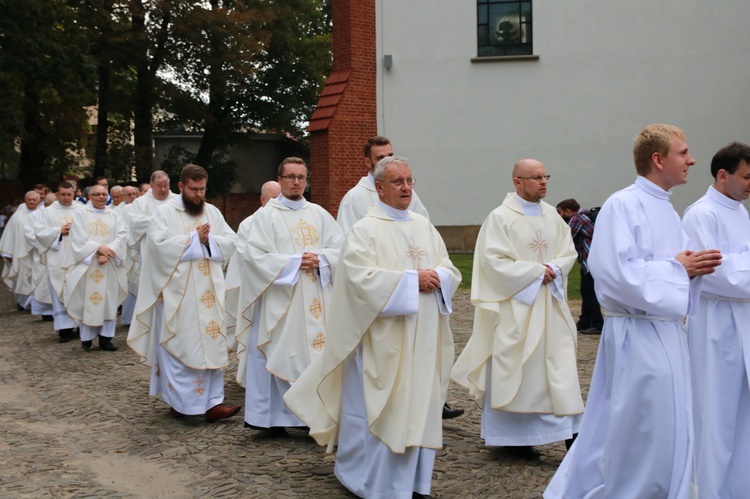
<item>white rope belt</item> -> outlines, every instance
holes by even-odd
[[[675,319],[670,317],[658,316],[642,314],[638,314],[620,313],[604,311],[604,317],[621,317],[638,319],[655,321],[672,322],[681,322],[681,319]]]
[[[750,303],[750,298],[742,299],[744,298],[736,298],[714,295],[706,293],[701,293],[701,298],[716,300],[723,301],[741,303]]]

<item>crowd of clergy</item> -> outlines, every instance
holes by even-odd
[[[4,281],[15,296],[19,308],[50,321],[62,344],[79,337],[83,350],[115,351],[116,324],[129,325],[127,342],[150,372],[150,395],[162,397],[172,418],[201,416],[209,423],[237,415],[242,406],[224,403],[224,368],[237,356],[237,382],[245,388],[244,423],[248,429],[281,437],[292,427],[303,428],[329,452],[336,452],[334,474],[344,487],[359,497],[396,498],[429,497],[436,452],[442,447],[442,420],[463,414],[445,403],[450,380],[457,382],[482,409],[481,436],[486,446],[501,447],[521,460],[538,459],[537,446],[564,440],[568,452],[545,492],[544,498],[738,498],[750,490],[750,277],[750,218],[742,202],[750,196],[750,146],[735,141],[716,152],[709,167],[715,183],[680,218],[670,203],[671,189],[687,182],[688,169],[695,164],[682,130],[670,125],[650,125],[639,132],[633,148],[636,182],[610,196],[599,211],[587,263],[605,319],[585,411],[577,371],[577,328],[567,304],[567,281],[578,256],[566,221],[544,200],[550,177],[543,162],[520,159],[509,172],[514,188],[481,225],[474,254],[471,293],[474,316],[472,336],[456,360],[449,318],[461,277],[417,193],[409,160],[395,155],[387,137],[374,136],[363,145],[365,176],[343,197],[335,219],[322,207],[305,199],[309,172],[304,160],[291,156],[280,163],[276,179],[261,186],[261,207],[232,231],[219,210],[205,201],[208,173],[197,164],[183,167],[175,194],[165,171],[155,171],[145,185],[109,188],[101,178],[78,200],[74,184],[62,181],[54,195],[30,190],[8,221],[0,241]]]

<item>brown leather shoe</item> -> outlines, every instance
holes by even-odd
[[[229,406],[222,404],[220,404],[215,406],[205,413],[206,423],[212,423],[222,419],[231,417],[235,415],[240,411],[241,405]]]

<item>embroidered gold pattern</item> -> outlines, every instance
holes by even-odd
[[[320,303],[317,298],[314,298],[309,308],[310,313],[314,316],[315,319],[319,319],[319,318],[321,314],[321,307]]]
[[[194,390],[194,392],[200,395],[203,395],[206,389],[202,386],[204,382],[204,378],[198,377],[193,383],[197,386]]]
[[[312,344],[313,348],[315,348],[319,353],[324,347],[326,342],[326,338],[324,334],[320,331],[316,336]]]
[[[205,333],[213,340],[215,340],[219,335],[220,331],[220,327],[215,321],[211,321],[207,327],[205,329]]]
[[[89,227],[89,235],[92,237],[104,237],[108,236],[109,232],[109,226],[105,222],[98,218],[95,222],[88,223]]]
[[[406,258],[411,258],[416,260],[416,267],[420,268],[421,257],[427,257],[427,253],[425,250],[421,250],[413,237],[412,238],[412,245],[408,249],[405,254]]]
[[[170,391],[174,391],[174,388],[172,384],[170,383],[172,382],[168,382],[168,388]]]
[[[309,270],[305,271],[306,275],[310,278],[313,283],[315,283],[317,280],[316,274],[314,269],[307,269]]]
[[[190,234],[189,233],[194,230],[199,226],[204,224],[204,222],[199,218],[195,218],[192,224],[187,226],[186,227],[186,233]]]
[[[541,234],[543,233],[539,230],[540,231],[536,231],[536,235],[532,242],[528,244],[528,248],[533,251],[537,252],[537,261],[541,263],[544,259],[546,252],[548,248],[548,244]]]
[[[96,283],[98,284],[104,277],[104,276],[100,270],[96,269],[95,271],[91,273],[89,277]]]
[[[301,218],[297,226],[291,228],[291,233],[297,236],[294,240],[295,245],[303,247],[308,246],[313,246],[317,244],[319,240],[317,233],[317,228]]]
[[[61,219],[62,224],[60,225],[66,225],[64,224],[72,223],[73,219],[73,217],[68,213],[69,214],[65,214]]]
[[[206,291],[205,291],[200,300],[206,308],[211,309],[215,303],[216,301],[215,295],[209,290],[208,290]]]
[[[206,258],[201,258],[201,259],[198,264],[198,268],[201,273],[205,276],[208,276],[211,272],[210,263],[208,259]]]
[[[89,297],[89,301],[90,301],[95,305],[97,305],[102,302],[104,298],[97,292],[95,292]]]

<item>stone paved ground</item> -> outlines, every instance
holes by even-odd
[[[114,353],[81,350],[79,341],[59,345],[50,323],[16,311],[12,296],[6,291],[0,292],[0,497],[162,497],[179,498],[202,497],[352,497],[333,477],[333,459],[302,432],[294,429],[286,438],[271,438],[243,428],[241,416],[208,425],[198,416],[176,421],[168,416],[164,402],[148,397],[148,370],[138,364],[136,355],[125,345],[126,329],[119,327],[114,342],[121,349]],[[479,437],[480,411],[460,387],[451,384],[449,402],[466,410],[465,416],[444,423],[444,449],[437,454],[432,491],[434,497],[538,498],[563,457],[565,445],[557,443],[540,447],[542,458],[530,464],[507,455],[501,450],[484,448]],[[458,352],[463,347],[471,331],[472,313],[467,290],[459,290],[452,322]],[[587,391],[599,337],[581,336],[579,345],[580,367],[583,389]],[[226,398],[229,403],[243,403],[244,393],[234,382],[236,364],[226,371]]]

